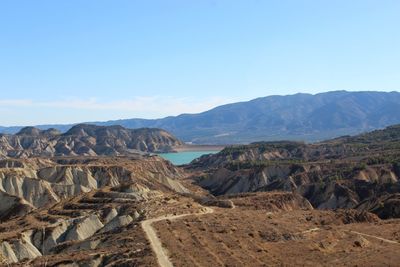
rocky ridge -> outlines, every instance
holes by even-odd
[[[100,126],[81,124],[73,127],[63,134],[54,129],[42,130],[32,127],[28,127],[24,128],[15,135],[0,134],[0,157],[24,158],[33,157],[74,156],[114,156],[140,152],[167,152],[172,151],[174,147],[182,145],[180,141],[166,131],[159,129],[144,128],[135,130],[124,128],[120,126]]]
[[[205,156],[191,163],[187,168],[193,171],[203,171],[203,175],[193,176],[196,183],[216,195],[220,195],[247,192],[280,190],[289,191],[294,191],[307,198],[314,207],[320,209],[355,208],[372,211],[385,218],[399,217],[398,211],[387,208],[383,210],[376,208],[377,203],[384,207],[387,199],[391,199],[389,203],[394,203],[397,195],[392,195],[400,192],[400,126],[398,125],[381,130],[353,137],[344,137],[313,144],[309,144],[294,142],[270,142],[254,143],[249,145],[228,147],[219,153]]]

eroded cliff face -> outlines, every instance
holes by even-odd
[[[389,208],[383,209],[377,209],[376,201],[382,205],[387,202],[385,196],[400,193],[400,126],[394,126],[386,129],[353,137],[345,137],[314,144],[307,144],[295,142],[270,142],[256,143],[244,146],[234,146],[226,148],[218,154],[204,156],[190,164],[187,169],[193,171],[196,183],[216,195],[232,194],[246,192],[269,191],[275,190],[294,191],[307,198],[316,209],[356,208],[373,211],[385,218],[399,217],[398,210]],[[393,199],[387,203],[395,203]],[[394,211],[388,216],[390,210]]]
[[[115,126],[103,127],[91,125],[81,125],[75,126],[64,134],[52,129],[43,131],[32,127],[25,128],[15,135],[0,135],[0,158],[10,157],[15,158],[26,158],[34,156],[39,157],[66,156],[91,156],[104,155],[109,156],[126,155],[136,151],[149,152],[165,152],[172,151],[174,147],[182,145],[180,141],[166,131],[159,129],[127,129],[120,126]]]
[[[161,185],[172,190],[180,192],[185,192],[186,188],[180,184],[177,178],[182,177],[183,173],[168,162],[156,156],[140,156],[140,158],[132,159],[124,159],[121,164],[118,159],[84,159],[81,163],[79,159],[71,160],[72,164],[65,160],[56,161],[39,159],[21,160],[6,160],[0,161],[0,198],[2,214],[1,217],[4,221],[7,217],[17,214],[21,215],[22,210],[28,211],[33,208],[39,208],[57,203],[61,200],[75,196],[79,194],[88,192],[108,186],[119,186],[125,184],[137,183],[143,190],[151,186]]]
[[[22,266],[31,265],[31,261],[42,256],[56,254],[82,251],[104,247],[107,247],[108,242],[103,239],[107,236],[112,236],[110,233],[116,229],[121,229],[138,220],[145,213],[137,204],[138,198],[144,198],[148,197],[148,192],[137,190],[131,193],[125,193],[114,190],[109,196],[110,188],[105,188],[102,194],[97,195],[93,192],[70,199],[63,200],[46,209],[40,209],[32,211],[29,215],[20,216],[0,224],[0,229],[4,230],[0,235],[0,256],[5,264],[18,263]],[[94,258],[89,264],[94,264],[97,262]],[[76,259],[71,258],[72,262]]]
[[[227,147],[219,153],[211,155],[207,155],[195,160],[191,164],[191,168],[196,169],[205,169],[222,167],[228,164],[241,163],[246,162],[253,163],[269,161],[285,161],[289,160],[294,161],[310,161],[327,160],[339,158],[343,156],[364,151],[368,151],[368,147],[356,148],[343,143],[334,142],[311,144],[306,144],[299,142],[283,141],[281,142],[268,142],[256,143],[247,145]]]
[[[315,208],[322,209],[353,208],[357,206],[360,202],[377,195],[387,192],[400,192],[399,177],[390,166],[370,166],[363,170],[354,169],[354,166],[342,164],[338,165],[330,164],[277,164],[268,166],[245,169],[237,169],[219,168],[212,172],[196,178],[198,184],[216,195],[233,194],[246,192],[269,191],[275,190],[294,191],[307,198]],[[344,174],[337,170],[347,170],[348,171]]]
[[[173,193],[187,194],[191,192],[178,180],[184,176],[184,172],[158,156],[147,156],[137,155],[129,158],[64,158],[42,159],[8,159],[0,161],[0,256],[4,263],[26,262],[47,254],[98,248],[107,244],[100,238],[108,235],[112,231],[119,229],[136,222],[145,213],[143,203],[157,199],[161,199],[166,195]]]

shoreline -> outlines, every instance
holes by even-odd
[[[193,152],[210,151],[219,151],[223,150],[226,146],[218,145],[185,145],[181,146],[173,147],[173,150],[176,152]]]

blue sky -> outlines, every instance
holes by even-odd
[[[273,1],[195,0],[169,1],[69,0],[60,1],[2,0],[0,4],[0,115],[0,125],[29,125],[45,123],[64,123],[139,117],[154,118],[186,112],[193,113],[202,111],[220,104],[251,99],[262,96],[303,92],[315,93],[332,90],[363,90],[396,91],[400,90],[400,0],[334,0],[277,0]]]

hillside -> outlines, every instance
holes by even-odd
[[[89,156],[104,155],[111,156],[128,154],[135,151],[150,152],[167,151],[171,151],[173,147],[183,145],[180,141],[164,130],[158,129],[143,128],[134,130],[124,128],[120,126],[100,126],[81,124],[73,127],[63,134],[55,129],[42,130],[32,127],[28,127],[21,129],[16,135],[10,135],[4,134],[0,135],[0,156],[18,158],[36,156],[46,157],[57,156]]]
[[[330,211],[315,210],[305,198],[293,192],[261,192],[233,195],[216,198],[199,188],[187,182],[185,171],[156,156],[135,155],[128,157],[76,157],[44,159],[16,159],[0,160],[0,266],[192,266],[265,266],[265,262],[277,266],[294,264],[308,266],[355,265],[368,266],[373,261],[392,266],[399,261],[398,247],[400,239],[399,232],[399,220],[389,220],[383,221],[373,214],[349,209]]]
[[[318,141],[339,136],[364,132],[385,127],[393,124],[400,123],[400,92],[358,92],[334,91],[315,95],[307,94],[300,94],[281,96],[271,96],[259,98],[249,101],[230,104],[217,107],[208,111],[197,114],[183,114],[178,116],[152,120],[142,119],[132,119],[103,122],[92,122],[91,124],[107,126],[112,125],[120,125],[127,128],[153,127],[165,129],[185,142],[191,142],[199,144],[224,144],[247,143],[263,140],[293,140]],[[41,125],[40,129],[56,128],[63,132],[71,125]],[[15,133],[20,127],[0,128],[1,132]]]
[[[218,154],[204,156],[192,162],[187,168],[196,172],[193,179],[201,186],[216,195],[220,195],[250,192],[279,190],[296,192],[308,199],[314,208],[324,209],[355,208],[374,212],[383,218],[400,217],[399,203],[400,199],[400,124],[383,129],[352,137],[343,137],[318,143],[308,144],[287,141],[255,143],[247,145],[227,147]],[[202,175],[198,175],[198,171],[203,171]]]

